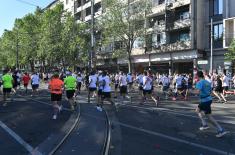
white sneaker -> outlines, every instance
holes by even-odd
[[[63,106],[62,105],[58,107],[60,113],[63,109]]]
[[[226,134],[230,132],[228,132],[223,130],[221,131],[219,131],[216,135],[217,138],[220,138]]]
[[[209,129],[209,126],[207,125],[203,126],[202,126],[198,129],[202,131],[205,130]]]
[[[97,107],[96,109],[101,112],[102,112],[102,108],[98,106]]]
[[[51,119],[56,120],[57,119],[57,115],[53,115],[53,118]]]

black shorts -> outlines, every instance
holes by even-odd
[[[133,84],[133,82],[129,82],[128,85],[132,86]]]
[[[183,91],[185,89],[182,87],[178,88],[177,87],[177,91]]]
[[[214,91],[220,93],[224,92],[223,91],[223,88],[221,87],[215,87]]]
[[[199,111],[204,111],[205,114],[211,114],[211,109],[212,99],[211,101],[205,102],[200,103],[198,106],[198,108],[201,110]]]
[[[102,92],[102,99],[109,98],[111,98],[111,92]]]
[[[66,90],[66,95],[68,99],[70,99],[74,97],[75,91],[76,90]]]
[[[4,94],[9,93],[11,93],[12,88],[3,88],[3,92]]]
[[[92,92],[96,91],[98,89],[96,88],[90,88],[89,86],[89,91]]]
[[[167,91],[169,88],[169,86],[163,86],[162,91]]]
[[[127,93],[127,86],[120,86],[120,93],[123,94]]]
[[[35,90],[39,88],[39,84],[32,84],[32,89]]]
[[[62,99],[62,94],[57,94],[51,93],[51,101],[61,101]]]
[[[223,89],[223,90],[228,91],[229,87],[228,89],[228,86],[224,86]]]
[[[78,88],[76,89],[81,88],[82,83],[80,82],[78,82],[76,88]]]
[[[147,90],[143,89],[143,95],[150,94],[152,94],[152,90]]]
[[[143,86],[141,85],[140,84],[138,88],[141,92],[143,90]]]
[[[118,89],[118,84],[115,84],[115,89]]]
[[[99,89],[98,92],[98,96],[102,96],[103,94],[102,89]]]

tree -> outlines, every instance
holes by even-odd
[[[234,61],[235,59],[235,40],[233,40],[229,47],[228,51],[229,52],[225,53],[225,59],[227,60]]]
[[[103,38],[102,38],[106,45],[108,44],[112,44],[117,41],[124,45],[125,49],[114,49],[113,55],[114,54],[123,55],[127,57],[128,59],[128,66],[129,72],[132,72],[132,61],[131,56],[134,42],[138,39],[142,38],[143,42],[146,34],[145,25],[146,16],[150,11],[150,1],[148,0],[143,0],[132,2],[129,1],[131,0],[122,1],[124,0],[104,0],[103,4],[104,4],[105,13],[103,14],[99,23],[102,28],[103,32]],[[109,40],[114,40],[112,41]]]

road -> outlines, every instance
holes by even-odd
[[[235,154],[235,97],[229,97],[230,102],[226,104],[213,103],[213,113],[215,117],[221,124],[230,133],[221,138],[215,138],[216,132],[212,125],[208,131],[199,131],[200,122],[194,111],[197,105],[197,100],[195,96],[186,101],[181,101],[161,100],[157,108],[151,100],[144,105],[140,105],[140,95],[137,93],[130,93],[131,99],[127,99],[123,102],[121,98],[113,99],[115,103],[119,104],[116,108],[107,101],[102,112],[96,110],[94,98],[91,103],[87,104],[87,92],[82,92],[77,99],[79,106],[75,112],[70,111],[66,100],[64,98],[63,103],[66,108],[56,121],[51,119],[52,114],[52,110],[49,93],[45,90],[41,90],[40,95],[33,97],[26,95],[16,95],[7,107],[0,107],[0,120],[2,123],[0,130],[0,134],[2,138],[0,148],[0,154],[8,155],[13,154],[54,154],[65,155],[70,154],[93,155],[103,154],[108,150],[110,155],[174,155],[220,155]]]

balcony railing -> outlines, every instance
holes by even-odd
[[[153,52],[160,52],[158,53],[163,52],[167,52],[178,51],[191,49],[191,41],[189,40],[187,41],[180,41],[170,44],[159,45],[158,48],[153,49],[152,53]]]

